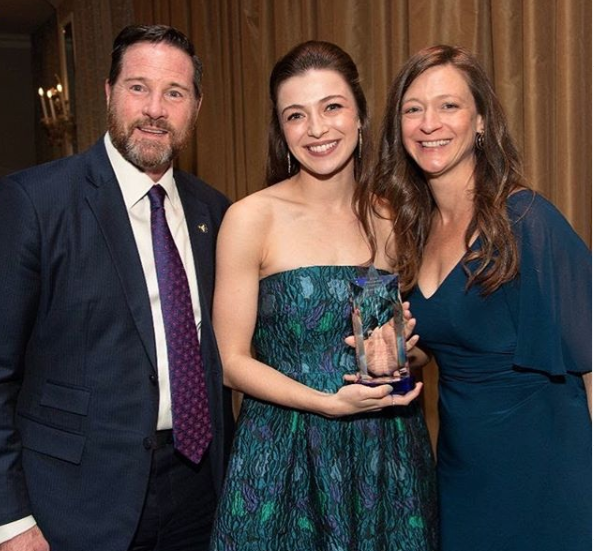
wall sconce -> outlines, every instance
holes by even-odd
[[[43,115],[41,122],[47,133],[51,145],[56,146],[66,145],[67,147],[71,147],[75,126],[75,122],[70,110],[67,91],[62,85],[58,76],[56,74],[56,86],[45,90],[41,87],[38,89]]]

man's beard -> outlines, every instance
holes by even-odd
[[[168,167],[172,161],[188,144],[196,121],[196,113],[192,115],[193,120],[178,132],[166,121],[159,119],[143,118],[134,121],[126,128],[118,119],[114,109],[109,105],[108,110],[108,131],[113,144],[123,157],[142,171],[148,171]],[[168,143],[160,143],[155,140],[139,138],[133,140],[132,135],[136,127],[149,127],[167,131],[170,139]]]

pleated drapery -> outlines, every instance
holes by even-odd
[[[197,174],[235,200],[263,187],[269,117],[268,77],[276,59],[296,44],[309,38],[333,41],[349,52],[357,63],[370,106],[375,134],[378,134],[388,87],[403,62],[420,48],[443,42],[467,47],[478,56],[491,77],[525,161],[525,171],[532,186],[556,204],[587,243],[591,243],[591,0],[133,0],[135,22],[172,24],[190,35],[204,63],[204,97],[195,140],[179,159],[179,167]],[[425,369],[425,396],[427,419],[434,439],[437,426],[436,399],[436,366]]]
[[[198,173],[235,200],[262,187],[269,116],[267,81],[274,61],[296,43],[309,39],[333,40],[351,54],[359,66],[377,134],[389,84],[407,57],[428,44],[447,43],[465,46],[477,55],[489,73],[505,109],[513,133],[524,156],[526,172],[532,185],[555,203],[562,210],[585,240],[591,239],[591,2],[584,0],[151,0],[134,0],[134,9],[137,22],[174,24],[192,37],[205,64],[205,95],[195,142],[182,156],[179,166]]]

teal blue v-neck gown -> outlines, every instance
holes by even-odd
[[[440,427],[437,454],[441,529],[441,551],[584,551],[591,548],[591,425],[581,373],[591,371],[591,253],[555,208],[542,197],[525,190],[511,196],[507,206],[521,254],[520,277],[484,298],[477,288],[464,291],[467,279],[461,264],[457,265],[431,297],[424,297],[417,286],[409,297],[422,343],[433,352],[440,369],[439,386]]]
[[[246,396],[243,401],[229,468],[213,532],[211,550],[217,551],[436,551],[437,511],[434,464],[426,426],[418,403],[405,407],[391,407],[380,412],[334,419],[281,407]],[[356,371],[354,353],[342,340],[352,333],[347,281],[359,275],[356,268],[344,266],[318,266],[286,271],[265,278],[260,282],[259,308],[253,344],[258,359],[294,379],[319,390],[334,393],[344,384],[342,375]]]

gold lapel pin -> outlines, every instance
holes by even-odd
[[[208,233],[208,227],[206,224],[202,223],[197,226],[198,230],[203,233]]]

